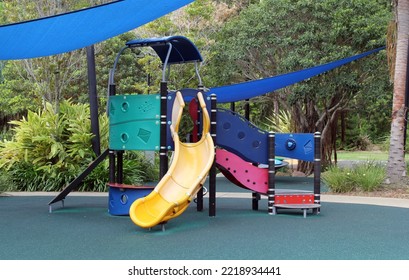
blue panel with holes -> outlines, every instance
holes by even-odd
[[[219,146],[238,155],[244,159],[251,162],[264,164],[268,164],[268,132],[260,129],[240,115],[232,111],[223,109],[218,109],[217,114],[217,132],[216,141]],[[308,133],[292,133],[288,134],[282,133],[275,133],[275,155],[285,157],[307,161],[314,161],[314,134]]]
[[[134,201],[147,195],[153,191],[153,187],[140,188],[134,189],[130,188],[126,188],[110,187],[109,190],[109,205],[108,210],[111,215],[118,215],[116,216],[125,215],[129,215],[129,210],[131,205]]]
[[[307,161],[314,161],[314,134],[308,133],[291,133],[287,134],[275,133],[275,143],[276,155],[280,156],[285,157]]]
[[[267,147],[268,133],[258,128],[250,122],[238,114],[232,111],[223,109],[218,109],[217,114],[217,130],[216,141],[218,145],[225,149],[238,155],[244,159],[251,162],[267,164],[268,162],[268,149]]]

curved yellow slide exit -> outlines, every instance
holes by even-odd
[[[152,192],[148,196],[138,199],[131,205],[129,214],[133,222],[137,225],[144,228],[149,228],[176,217],[183,213],[193,198],[201,188],[212,165],[215,156],[213,140],[209,132],[210,126],[210,118],[202,95],[199,91],[197,95],[203,114],[203,124],[202,137],[197,143],[184,143],[179,140],[178,132],[183,110],[185,104],[181,93],[177,92],[172,111],[172,123],[170,127],[174,143],[174,151],[170,168]]]

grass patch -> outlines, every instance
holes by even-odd
[[[363,161],[361,160],[368,161],[387,161],[388,159],[388,152],[382,151],[338,151],[337,154],[337,159],[340,160],[352,160],[350,161],[358,160]]]
[[[376,190],[380,188],[386,176],[386,170],[384,166],[380,164],[370,161],[359,164],[356,164],[351,167],[340,167],[336,166],[330,167],[327,171],[322,174],[322,178],[324,182],[331,191],[337,193],[345,193],[353,191],[358,191],[371,192]]]

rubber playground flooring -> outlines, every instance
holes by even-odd
[[[56,194],[4,196],[0,197],[0,260],[7,260],[143,260],[294,260],[409,260],[409,208],[347,203],[322,202],[321,214],[317,215],[310,214],[304,219],[301,211],[287,210],[280,210],[278,215],[272,216],[267,214],[267,200],[262,199],[259,204],[259,211],[252,211],[251,206],[251,194],[228,183],[225,178],[217,178],[217,188],[221,195],[217,200],[217,217],[208,217],[207,197],[205,200],[205,211],[197,212],[194,203],[179,217],[166,224],[166,231],[161,231],[160,227],[155,227],[151,231],[135,226],[127,216],[111,216],[107,210],[107,194],[99,195],[71,194],[66,198],[64,209],[59,202],[53,206],[53,213],[48,212],[48,203]],[[291,180],[277,178],[277,188],[291,188],[300,189],[308,187],[313,183],[310,178],[291,178]]]

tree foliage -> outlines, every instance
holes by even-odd
[[[296,1],[282,0],[263,0],[246,8],[233,20],[229,21],[217,35],[217,41],[214,47],[219,51],[212,62],[212,78],[218,85],[257,79],[294,71],[325,63],[363,52],[385,44],[385,37],[387,25],[391,17],[389,1],[359,0],[355,1],[341,0],[316,1],[300,0]],[[323,138],[323,160],[329,164],[336,139],[336,129],[340,113],[351,110],[356,96],[385,96],[384,90],[388,87],[387,72],[384,53],[380,53],[295,85],[266,96],[259,99],[260,119],[270,116],[275,107],[291,111],[297,132],[308,132],[321,131]]]
[[[7,109],[2,112],[3,115],[11,115],[46,104],[48,102],[52,103],[54,108],[58,111],[60,101],[69,98],[83,102],[87,101],[88,86],[87,81],[87,64],[85,50],[83,49],[47,57],[25,60],[9,61],[4,65],[0,82],[1,106]],[[2,15],[5,19],[5,23],[14,22],[52,15],[108,2],[107,0],[59,1],[44,0],[38,1],[19,0],[4,3]],[[96,45],[98,91],[101,97],[106,96],[106,91],[109,70],[112,66],[116,54],[126,41],[134,38],[132,33],[126,33]],[[123,89],[132,91],[139,76],[134,74],[137,64],[134,56],[125,55],[126,62],[119,71],[119,77],[124,76],[122,72],[127,72],[129,77],[120,84]]]

